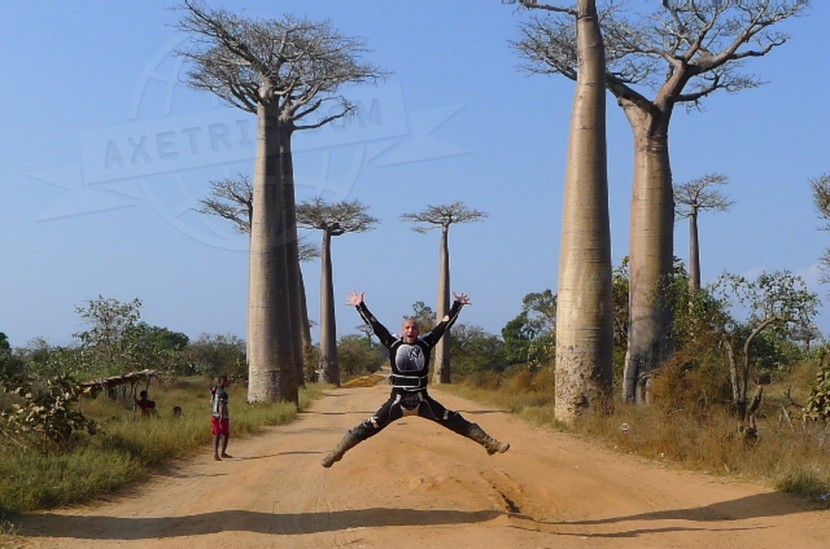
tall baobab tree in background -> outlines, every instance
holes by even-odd
[[[674,187],[674,199],[676,206],[676,214],[679,219],[688,218],[690,230],[689,273],[689,291],[691,297],[700,290],[700,254],[698,224],[698,216],[700,211],[710,210],[719,211],[727,211],[735,202],[725,197],[716,187],[727,184],[728,180],[727,176],[720,174],[708,174],[700,178],[692,180]]]
[[[364,232],[370,230],[378,220],[366,213],[366,207],[358,201],[346,201],[334,203],[327,203],[320,197],[297,205],[297,222],[301,226],[322,230],[321,261],[322,266],[321,283],[320,366],[327,382],[340,386],[340,371],[337,354],[336,326],[331,251],[331,238],[352,232]]]
[[[651,14],[623,17],[618,4],[601,13],[600,18],[606,49],[606,86],[623,110],[633,130],[635,156],[631,216],[629,337],[623,383],[623,396],[628,401],[645,402],[650,374],[671,350],[668,331],[673,316],[672,305],[665,297],[672,275],[674,207],[668,140],[671,116],[677,104],[685,104],[688,110],[698,107],[703,99],[718,90],[734,92],[761,85],[758,79],[739,70],[746,59],[764,56],[787,41],[788,36],[771,28],[777,24],[800,14],[810,5],[809,0],[749,0],[738,2],[718,0],[675,0],[662,2]],[[562,75],[573,80],[577,78],[576,40],[568,17],[554,17],[545,20],[537,19],[523,26],[523,38],[514,45],[529,62],[527,68],[534,72]],[[650,99],[644,95],[647,88],[656,94]]]
[[[815,207],[820,217],[826,224],[820,229],[830,231],[830,172],[810,181],[813,197]],[[826,283],[830,282],[830,248],[826,248],[820,260],[820,265],[823,272],[822,282]]]
[[[573,107],[566,178],[556,320],[555,418],[570,425],[587,407],[604,412],[610,404],[613,379],[613,317],[611,252],[607,173],[605,90],[605,59],[603,39],[595,0],[578,0],[575,10],[536,4],[532,6],[556,12],[572,25],[571,36],[575,37],[574,64],[571,73],[576,82],[576,94]]]
[[[439,247],[439,268],[438,295],[436,317],[438,321],[450,312],[450,262],[448,240],[449,227],[454,224],[478,221],[488,216],[485,212],[469,209],[463,202],[458,201],[447,205],[429,206],[420,212],[414,213],[405,213],[400,216],[402,220],[417,223],[413,230],[422,234],[434,228],[441,228],[441,237]],[[450,354],[450,329],[447,329],[444,335],[436,346],[434,354],[433,377],[433,383],[451,383]]]
[[[211,190],[208,197],[200,199],[202,207],[197,210],[201,214],[212,215],[231,221],[237,232],[250,235],[253,215],[253,186],[250,176],[240,175],[236,178],[225,178],[221,180],[211,182]]]
[[[357,107],[337,92],[343,85],[373,81],[384,74],[358,59],[365,49],[359,40],[340,35],[326,22],[317,22],[285,16],[280,20],[257,21],[222,10],[209,10],[194,0],[183,0],[185,14],[178,26],[195,37],[193,47],[179,53],[191,61],[194,67],[188,74],[188,83],[195,88],[207,90],[234,106],[257,115],[258,139],[254,176],[253,214],[251,228],[251,255],[248,334],[249,356],[249,401],[298,400],[297,372],[303,369],[300,332],[301,291],[291,139],[295,131],[318,128],[354,113]]]
[[[211,191],[209,196],[200,200],[202,207],[196,211],[203,214],[217,216],[232,222],[238,232],[250,235],[253,215],[253,185],[249,176],[241,175],[236,178],[228,178],[211,182]],[[305,362],[312,356],[311,325],[308,314],[306,292],[302,276],[300,276],[300,292],[301,324],[302,350]],[[306,243],[301,237],[298,243],[298,257],[300,262],[306,262],[320,257],[319,247]],[[304,387],[305,379],[305,372],[301,367],[298,373],[300,382]]]

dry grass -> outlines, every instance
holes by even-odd
[[[822,502],[830,501],[830,429],[823,424],[804,423],[791,416],[789,422],[783,413],[787,388],[794,395],[809,394],[809,384],[815,375],[808,365],[795,370],[792,378],[781,379],[771,387],[758,416],[759,438],[748,442],[738,431],[738,422],[723,401],[723,390],[704,372],[698,372],[690,379],[668,375],[654,386],[661,391],[674,391],[675,400],[664,399],[651,406],[617,403],[610,417],[589,413],[578,420],[571,430],[600,442],[613,450],[634,454],[678,467],[764,484],[774,489]],[[524,371],[468,380],[440,387],[453,394],[506,409],[531,423],[561,430],[565,428],[553,418],[553,380],[549,369],[534,373]]]
[[[8,447],[2,447],[4,460],[0,460],[0,522],[10,514],[83,502],[112,491],[126,487],[167,461],[200,452],[211,452],[210,407],[209,380],[192,378],[177,381],[165,380],[154,381],[149,389],[151,398],[157,402],[157,415],[145,418],[133,409],[131,397],[112,400],[103,395],[95,399],[84,399],[81,404],[83,412],[99,424],[99,433],[81,440],[75,450],[59,455],[45,456],[35,452]],[[234,439],[258,433],[268,426],[287,423],[296,417],[298,408],[291,403],[252,404],[246,403],[246,388],[240,384],[229,387],[232,422],[232,445]],[[300,391],[300,409],[306,409],[322,392],[322,386],[310,384]],[[180,406],[184,412],[178,417],[173,415],[173,406]]]
[[[369,374],[350,379],[340,385],[345,388],[368,387],[373,387],[383,380],[383,376],[376,374]]]
[[[457,383],[441,386],[441,390],[472,400],[492,405],[515,414],[536,426],[548,426],[557,429],[561,428],[553,418],[554,375],[552,369],[542,369],[536,372],[525,370],[508,373],[497,373],[476,376]]]
[[[707,417],[703,419],[677,414],[664,414],[656,407],[619,405],[611,417],[587,416],[577,423],[576,429],[616,449],[675,464],[685,468],[757,482],[798,496],[824,500],[830,496],[830,447],[825,439],[827,435],[818,425],[802,425],[792,428],[785,422],[779,422],[777,417],[762,417],[758,421],[759,439],[749,442],[739,433],[737,420],[725,410],[715,410]]]

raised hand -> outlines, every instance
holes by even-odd
[[[464,293],[459,294],[453,293],[454,300],[459,302],[463,304],[464,305],[470,305],[471,303],[469,297]]]
[[[365,292],[359,293],[353,290],[349,295],[347,303],[349,305],[356,306],[364,302]]]

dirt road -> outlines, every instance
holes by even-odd
[[[432,395],[513,446],[506,454],[490,456],[478,445],[420,418],[404,418],[373,439],[357,446],[329,470],[320,467],[320,460],[345,431],[372,413],[388,394],[387,385],[367,388],[331,390],[296,422],[254,438],[230,441],[233,459],[214,463],[210,450],[141,486],[135,493],[81,508],[46,512],[28,517],[22,525],[24,547],[245,548],[249,547],[310,548],[331,546],[424,548],[648,548],[825,548],[830,546],[830,511],[813,511],[808,504],[752,486],[666,469],[636,458],[620,456],[569,436],[532,428],[503,413],[435,391]]]

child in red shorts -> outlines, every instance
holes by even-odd
[[[226,388],[228,385],[228,380],[227,376],[219,376],[217,385],[211,387],[212,403],[212,414],[211,418],[212,432],[214,436],[214,459],[219,461],[223,458],[228,458],[233,457],[226,453],[230,433],[229,424],[228,399],[228,394]],[[220,441],[221,443],[221,454],[220,451]]]

